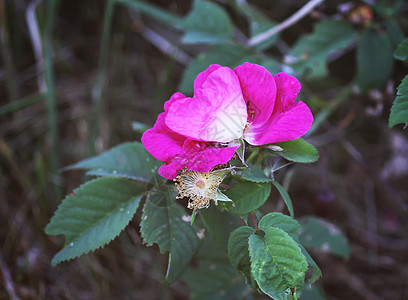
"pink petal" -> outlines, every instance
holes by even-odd
[[[183,169],[182,165],[179,161],[175,160],[168,163],[166,163],[161,166],[158,171],[159,175],[160,175],[165,178],[170,180],[174,179],[177,175],[179,170]]]
[[[196,90],[202,87],[203,83],[205,82],[207,78],[211,73],[219,68],[223,67],[222,66],[217,64],[212,64],[204,71],[198,74],[194,82],[194,90]]]
[[[141,140],[146,149],[151,155],[157,159],[162,161],[166,161],[170,159],[182,151],[182,147],[186,139],[187,138],[174,132],[169,129],[164,122],[165,114],[167,113],[161,113],[158,118],[155,124],[154,128],[147,130],[142,136]]]
[[[200,172],[207,172],[211,170],[215,166],[219,164],[224,164],[231,160],[236,150],[239,146],[232,147],[214,148],[210,147],[204,150],[189,156],[186,160],[186,168],[190,170]]]
[[[255,64],[245,63],[239,66],[234,69],[235,73],[238,75],[246,102],[248,107],[248,120],[251,124],[251,128],[259,128],[267,122],[272,113],[274,107],[276,94],[276,86],[274,78],[264,67]]]
[[[165,123],[165,117],[168,113],[166,112],[159,114],[159,115],[155,124],[153,128],[146,131],[142,136],[141,140],[147,151],[154,157],[159,160],[164,161],[168,160],[182,151],[182,147],[187,137],[185,137],[176,133],[169,129]],[[166,101],[164,105],[165,111],[177,100],[185,98],[183,94],[179,93],[175,93],[168,101]]]
[[[180,100],[181,99],[186,98],[186,96],[179,92],[177,92],[173,94],[169,100],[164,103],[164,108],[165,112],[168,112],[169,107],[176,101]]]
[[[299,82],[296,78],[285,73],[281,72],[274,75],[275,80],[277,88],[277,93],[275,102],[274,113],[285,111],[290,108],[290,107],[294,102],[301,88],[301,84]]]
[[[183,153],[187,155],[188,155],[202,151],[211,146],[211,143],[199,141],[191,139],[187,139],[184,141],[183,148]]]
[[[210,171],[213,167],[219,164],[224,164],[228,162],[233,156],[238,146],[237,147],[215,148],[209,147],[202,151],[197,152],[189,155],[184,155],[175,157],[168,163],[166,163],[159,168],[159,174],[164,177],[168,179],[174,179],[177,175],[178,171],[184,168],[194,171],[199,172],[206,172]]]
[[[169,108],[165,121],[167,126],[172,130],[180,134],[196,140],[215,142],[228,142],[241,137],[246,123],[247,115],[245,102],[243,98],[238,77],[232,70],[226,67],[219,67],[208,75],[202,83],[196,85],[201,87],[196,89],[193,98],[185,98],[174,102]]]
[[[309,130],[313,120],[312,114],[308,106],[304,102],[300,101],[299,102],[295,102],[289,110],[274,114],[266,126],[260,129],[250,131],[245,134],[245,138],[247,142],[253,145],[263,145],[271,143],[287,141],[296,139],[302,136]]]

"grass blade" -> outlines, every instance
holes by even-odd
[[[93,88],[92,94],[93,114],[91,119],[90,130],[90,135],[88,147],[88,155],[95,155],[95,147],[96,141],[99,135],[100,123],[102,118],[104,98],[104,89],[106,81],[107,72],[108,52],[113,14],[115,0],[108,0],[107,3],[104,17],[102,37],[100,47],[99,59],[97,76],[95,84]]]
[[[58,0],[51,0],[47,2],[46,21],[44,35],[44,58],[46,89],[47,108],[49,132],[51,141],[50,166],[51,172],[53,174],[57,174],[59,169],[58,133],[57,112],[57,108],[54,85],[53,62],[52,32],[56,13],[57,15]],[[55,199],[60,199],[62,194],[59,185],[54,184]]]

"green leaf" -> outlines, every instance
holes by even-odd
[[[241,45],[235,44],[229,43],[231,44],[224,44],[211,47],[206,53],[199,54],[187,67],[184,71],[180,84],[178,89],[182,92],[186,94],[193,94],[193,83],[198,74],[203,71],[211,64],[219,64],[233,68],[234,67],[247,61],[250,62],[258,62],[258,58],[253,55],[250,50]]]
[[[317,161],[319,157],[319,154],[316,148],[312,145],[304,140],[299,138],[299,139],[283,142],[275,143],[271,146],[276,145],[282,148],[284,150],[277,153],[286,159],[292,161],[302,163],[311,163]]]
[[[257,209],[265,203],[269,196],[271,191],[271,187],[269,183],[266,184],[250,182],[241,182],[236,185],[229,190],[224,193],[233,201],[233,203],[227,202],[223,203],[225,208],[230,212],[237,214],[246,214]]]
[[[326,63],[329,56],[334,51],[346,48],[355,38],[355,33],[350,23],[342,20],[328,20],[318,23],[315,27],[313,33],[307,36],[303,36],[295,45],[289,54],[289,59],[294,60],[294,64],[292,66],[296,71],[308,77],[324,77],[327,73]]]
[[[158,168],[162,163],[158,161],[150,155],[141,143],[136,142],[132,143],[125,143],[115,147],[97,156],[86,159],[65,168],[66,169],[85,169],[90,170],[86,174],[97,176],[122,177],[139,180],[146,182],[152,181],[156,179],[161,181],[161,179],[157,172]]]
[[[246,149],[245,145],[245,141],[241,138],[235,143],[237,144],[231,143],[230,142],[230,147],[236,146],[240,145],[239,146],[236,150],[235,153],[238,157],[244,166],[245,164],[246,166],[245,161],[245,147]]]
[[[233,231],[230,236],[228,242],[228,256],[232,265],[245,276],[248,285],[252,285],[251,271],[250,266],[251,266],[249,254],[249,247],[248,243],[249,241],[249,237],[256,231],[252,228],[247,226],[242,226]]]
[[[322,273],[320,269],[314,260],[307,251],[301,243],[299,241],[299,246],[303,255],[305,256],[308,263],[312,270],[312,274],[310,278],[307,281],[309,285],[313,284],[314,283],[320,278],[322,277]]]
[[[223,42],[231,38],[233,34],[232,23],[229,17],[222,7],[215,3],[201,0],[194,0],[193,9],[184,20],[183,25],[186,31],[185,35],[183,37],[183,43],[209,43],[211,44]]]
[[[332,224],[322,219],[315,217],[310,216],[304,218],[300,221],[303,229],[299,237],[302,244],[306,247],[311,247],[319,249],[325,252],[336,254],[345,258],[349,257],[351,252],[350,247],[346,238],[339,228]]]
[[[400,85],[398,87],[397,96],[395,100],[391,109],[391,111],[389,119],[389,129],[397,124],[402,123],[408,124],[408,74],[402,81]]]
[[[271,297],[278,300],[283,299],[288,299],[292,288],[298,296],[303,288],[305,275],[307,269],[307,262],[298,245],[288,234],[279,228],[272,227],[265,229],[265,235],[263,238],[256,235],[251,235],[249,239],[249,249],[251,260],[251,271],[254,278],[262,291]]]
[[[397,95],[400,96],[408,95],[408,75],[406,75],[404,79],[402,81],[400,85],[398,86],[397,91]]]
[[[54,266],[62,261],[71,259],[98,248],[104,246],[117,236],[127,225],[137,210],[143,192],[136,182],[121,178],[100,178],[89,182],[78,188],[70,195],[66,197],[58,208],[45,230],[46,234],[58,235],[62,234],[66,236],[65,243],[65,247],[51,260]]]
[[[272,182],[273,180],[265,175],[264,171],[259,168],[258,166],[250,164],[248,164],[249,168],[250,169],[245,169],[242,174],[242,178],[249,181],[257,183],[265,183]]]
[[[152,191],[148,196],[143,211],[142,220],[140,224],[141,228],[141,235],[144,242],[150,247],[154,242],[159,246],[161,253],[169,252],[169,262],[166,277],[166,282],[171,283],[179,277],[186,267],[198,248],[199,244],[199,240],[196,232],[189,222],[182,220],[187,215],[181,206],[174,202],[175,195],[171,189],[164,191]]]
[[[297,242],[300,248],[302,253],[306,258],[308,263],[312,269],[312,275],[309,279],[307,283],[312,284],[322,276],[321,270],[313,259],[308,253],[301,243],[300,243],[298,235],[301,228],[300,224],[296,220],[291,217],[284,215],[280,213],[274,212],[275,213],[270,213],[266,215],[262,218],[258,224],[259,228],[264,228],[277,227],[289,234],[295,242]]]
[[[399,60],[407,62],[408,60],[408,38],[407,38],[400,43],[394,53],[394,57]]]
[[[370,29],[366,29],[361,36],[359,45],[357,51],[357,61],[358,65],[357,76],[357,83],[363,91],[374,88],[380,88],[385,85],[392,73],[394,61],[393,56],[393,51],[389,37],[387,34],[374,31]]]
[[[215,206],[216,205],[212,205],[208,208],[199,210],[200,216],[202,219],[209,234],[226,253],[227,247],[229,237],[231,232],[241,225],[240,217],[218,210]]]
[[[193,294],[189,297],[193,300],[214,300],[237,299],[246,299],[248,286],[243,281],[242,276],[233,268],[229,262],[218,262],[201,260],[197,269],[188,268],[181,279],[186,282]]]
[[[277,188],[283,199],[289,211],[291,217],[294,217],[294,211],[292,202],[290,197],[286,190],[276,181],[273,181],[272,184]]]
[[[299,232],[301,228],[300,224],[294,219],[281,213],[273,212],[263,216],[259,222],[258,227],[262,229],[266,229],[272,227],[277,227],[281,229],[287,233],[296,241],[298,241],[297,237]]]
[[[403,123],[408,124],[408,95],[403,95],[405,96],[397,96],[392,106],[389,121],[389,128],[390,128],[400,123]]]
[[[217,201],[226,202],[234,202],[230,199],[224,194],[218,190],[217,193]]]

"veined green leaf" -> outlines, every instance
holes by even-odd
[[[237,214],[245,214],[257,209],[265,203],[269,196],[271,191],[271,187],[269,183],[240,182],[229,190],[225,192],[226,196],[231,199],[233,203],[229,202],[223,203],[223,206],[230,212]]]
[[[252,228],[247,226],[242,226],[233,231],[230,236],[228,242],[228,256],[230,261],[233,266],[245,276],[248,285],[252,285],[251,271],[250,266],[251,266],[249,254],[249,247],[248,243],[249,241],[249,237],[256,231]]]
[[[299,139],[283,142],[275,143],[270,146],[279,146],[284,150],[277,153],[282,156],[288,160],[301,163],[311,163],[317,161],[319,157],[319,154],[316,148],[312,145],[304,140],[299,138]]]
[[[297,236],[301,228],[300,224],[294,219],[293,218],[288,216],[281,213],[274,212],[266,215],[262,217],[258,224],[258,227],[262,229],[266,229],[272,227],[277,227],[281,229],[290,235],[296,241],[298,240]]]
[[[273,227],[265,229],[265,235],[263,238],[255,234],[250,236],[249,241],[249,250],[251,261],[251,271],[254,278],[263,292],[273,298],[278,300],[283,299],[287,300],[292,288],[298,297],[303,289],[305,274],[308,269],[306,259],[298,245],[289,235],[280,228]]]
[[[267,177],[263,170],[258,167],[258,166],[250,164],[248,164],[249,168],[250,169],[245,169],[242,174],[242,178],[249,181],[257,183],[266,183],[271,182],[274,180],[268,177]]]
[[[303,246],[300,242],[298,234],[301,229],[301,225],[297,221],[291,217],[284,215],[280,213],[274,212],[266,215],[261,219],[258,225],[260,228],[264,229],[272,227],[276,227],[281,229],[290,235],[294,241],[298,243],[302,253],[306,258],[308,263],[312,269],[312,275],[309,279],[307,283],[312,284],[322,276],[321,270],[316,263]]]
[[[115,147],[97,156],[86,159],[65,168],[66,169],[85,169],[90,170],[86,174],[97,176],[122,177],[139,180],[146,182],[157,180],[162,180],[158,174],[157,170],[162,163],[158,161],[150,155],[141,143],[135,142],[131,143],[125,143]]]
[[[140,224],[141,228],[141,235],[144,242],[150,247],[154,242],[159,246],[161,253],[169,252],[169,262],[166,277],[166,282],[170,283],[177,279],[182,273],[199,247],[199,240],[196,232],[189,222],[183,220],[183,217],[187,215],[181,206],[174,202],[175,196],[171,189],[167,190],[154,190],[150,192],[143,210],[142,220]]]
[[[299,237],[302,244],[306,247],[311,247],[319,249],[325,252],[336,254],[345,258],[349,258],[351,250],[347,240],[345,236],[339,228],[332,224],[322,219],[315,217],[311,216],[304,218],[300,221],[303,229]]]
[[[186,32],[183,38],[183,43],[217,43],[225,41],[231,38],[233,34],[232,23],[227,13],[218,4],[211,2],[199,0],[194,0],[193,8],[186,18],[184,19],[183,26],[185,28]]]
[[[122,178],[100,178],[86,183],[77,189],[70,195],[65,198],[59,207],[45,230],[46,234],[58,235],[62,234],[66,236],[65,246],[52,260],[53,265],[65,260],[68,260],[103,246],[108,243],[118,235],[126,226],[132,218],[138,207],[143,191],[136,182]]]
[[[302,37],[295,45],[289,53],[289,58],[295,62],[291,66],[298,72],[308,77],[324,77],[327,73],[326,62],[330,54],[334,51],[346,48],[356,37],[355,32],[350,23],[342,20],[329,20],[320,22],[316,25],[312,34]]]

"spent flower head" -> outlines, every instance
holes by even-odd
[[[180,195],[175,198],[179,199],[185,197],[189,198],[189,202],[187,207],[190,209],[197,209],[206,208],[210,205],[210,200],[214,200],[217,205],[217,201],[218,187],[222,181],[222,177],[214,172],[206,172],[202,173],[184,169],[178,176],[174,179],[176,187]]]

